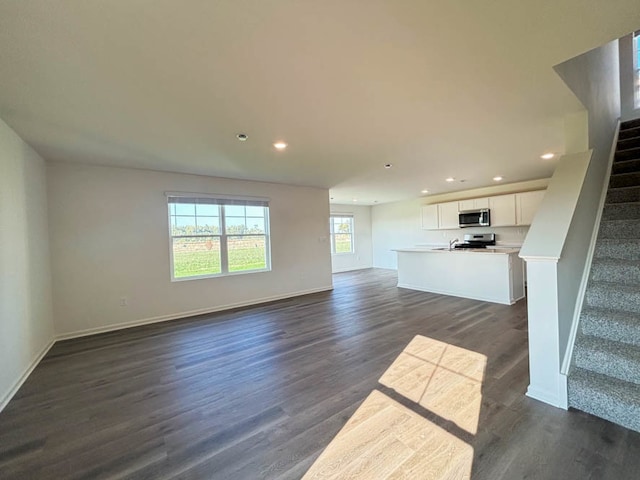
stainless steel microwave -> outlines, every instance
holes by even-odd
[[[483,227],[490,226],[490,209],[477,209],[475,210],[467,210],[459,212],[459,228],[481,226]]]

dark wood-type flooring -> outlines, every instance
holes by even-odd
[[[559,410],[526,397],[528,369],[525,301],[505,306],[396,288],[396,272],[371,269],[334,276],[335,290],[259,306],[125,330],[57,343],[0,415],[0,479],[88,479],[111,478],[154,479],[300,479],[372,389],[384,390],[377,381],[415,335],[423,335],[488,356],[478,432],[463,439],[474,447],[473,479],[636,479],[640,477],[640,435],[581,412]],[[461,435],[455,425],[440,422],[450,432]]]

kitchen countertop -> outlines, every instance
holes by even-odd
[[[464,253],[471,254],[506,255],[520,252],[518,248],[486,248],[472,249],[474,248],[466,249],[450,249],[447,247],[433,248],[423,247],[409,247],[405,248],[393,249],[393,251],[402,252],[427,253],[450,254],[454,254],[456,255]]]

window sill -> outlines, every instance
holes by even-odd
[[[171,282],[182,282],[195,280],[208,279],[223,278],[233,276],[243,275],[247,274],[258,273],[270,272],[272,268],[266,268],[264,269],[260,269],[232,272],[216,274],[200,275],[196,276],[182,277],[177,278],[173,277],[171,278]]]

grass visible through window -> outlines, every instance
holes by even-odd
[[[221,261],[220,241],[218,237],[209,237],[204,239],[200,238],[194,239],[174,239],[173,248],[174,278],[182,278],[196,276],[221,274]],[[260,237],[256,238],[229,237],[228,244],[229,272],[234,272],[267,269],[265,239]]]

